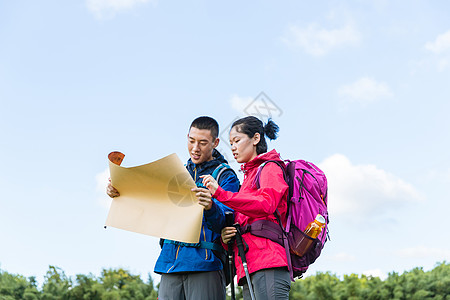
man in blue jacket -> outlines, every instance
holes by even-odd
[[[195,191],[199,200],[199,204],[204,207],[204,214],[199,243],[191,244],[168,240],[161,240],[162,249],[155,266],[155,272],[161,274],[161,278],[158,295],[158,300],[226,300],[225,287],[225,276],[222,262],[216,254],[223,250],[220,243],[220,232],[225,224],[225,211],[233,211],[211,197],[210,192],[202,186],[202,175],[211,175],[216,176],[220,173],[218,180],[220,186],[228,191],[237,192],[239,188],[239,181],[233,170],[227,166],[227,160],[215,149],[219,143],[218,135],[219,131],[218,123],[212,118],[204,116],[194,120],[189,128],[188,139],[188,149],[190,157],[186,166],[188,170],[198,187]],[[112,197],[120,196],[118,191],[109,185],[106,193]]]

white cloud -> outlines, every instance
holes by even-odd
[[[437,66],[438,66],[438,70],[440,71],[444,71],[450,64],[450,55],[449,58],[445,58],[439,59]]]
[[[372,78],[367,77],[363,77],[350,84],[342,86],[338,90],[338,95],[343,98],[347,102],[358,102],[362,104],[367,104],[374,101],[385,98],[389,98],[393,97],[393,93],[387,84],[383,82],[378,82]]]
[[[140,4],[151,2],[156,3],[156,0],[86,0],[86,4],[89,11],[95,15],[96,17],[101,19],[106,18],[110,18],[114,17],[116,13],[132,9]]]
[[[108,168],[103,171],[103,172],[99,173],[95,176],[96,184],[96,191],[98,195],[97,200],[99,204],[103,207],[107,209],[109,209],[111,203],[111,199],[110,197],[106,195],[106,188],[108,184],[110,175],[109,169]]]
[[[255,99],[252,97],[241,97],[237,95],[233,95],[230,99],[231,107],[235,110],[241,114],[243,114],[245,109],[249,106],[248,105]]]
[[[347,25],[341,28],[328,29],[322,28],[314,23],[309,25],[305,28],[301,28],[297,26],[290,26],[286,35],[282,39],[288,46],[301,48],[307,53],[316,56],[322,56],[337,48],[349,45],[356,45],[361,39],[361,35],[357,29],[352,25]]]
[[[356,257],[352,255],[347,253],[342,252],[334,255],[329,256],[331,255],[326,256],[327,260],[329,260],[335,262],[351,262],[356,260]]]
[[[416,246],[418,247],[405,248],[397,251],[396,254],[401,257],[404,258],[412,258],[416,259],[429,258],[434,258],[438,257],[443,259],[447,259],[450,255],[450,250],[448,249],[433,248],[424,246]]]
[[[449,184],[450,182],[450,168],[444,168],[446,169],[438,168],[432,168],[434,169],[430,169],[425,173],[426,179],[426,180],[434,182],[441,182],[444,184]]]
[[[382,280],[384,280],[388,278],[387,274],[383,272],[379,269],[374,269],[370,270],[366,270],[361,273],[367,276],[378,277]]]
[[[450,30],[440,35],[432,42],[428,42],[425,44],[425,48],[430,51],[437,54],[440,54],[447,51],[450,51]]]
[[[327,175],[329,199],[329,210],[331,215],[351,216],[354,221],[358,222],[372,220],[384,215],[390,211],[399,207],[405,204],[424,199],[412,185],[397,177],[371,164],[363,165],[353,165],[348,158],[341,154],[335,154],[323,161],[319,166]]]
[[[443,71],[449,67],[450,63],[450,29],[448,31],[442,34],[438,35],[436,39],[431,42],[427,42],[424,47],[427,50],[433,53],[436,60],[435,62],[439,71]]]
[[[230,101],[232,108],[240,113],[240,115],[251,115],[255,116],[264,121],[270,118],[276,117],[280,117],[282,115],[282,111],[280,107],[263,92],[254,98],[250,97],[242,97],[235,95],[231,97]]]

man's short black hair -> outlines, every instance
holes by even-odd
[[[206,116],[202,116],[197,118],[191,123],[191,125],[189,129],[192,127],[194,127],[198,129],[203,129],[210,130],[212,136],[214,140],[218,137],[219,130],[219,126],[217,121],[214,119],[210,117]]]

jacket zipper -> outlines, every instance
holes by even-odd
[[[194,180],[196,183],[197,175],[197,169],[195,166],[194,171]],[[180,249],[180,245],[178,245],[176,254],[175,261],[177,260],[179,251]],[[174,267],[175,263],[174,261],[174,264],[169,268],[167,272],[169,273],[172,268]],[[205,238],[205,234],[204,227],[202,227],[203,229],[204,236]],[[207,252],[206,254],[206,259],[207,257]],[[206,237],[205,240],[206,242]],[[206,248],[205,250],[207,250]]]
[[[206,235],[204,226],[202,226],[203,233],[204,239],[205,242],[206,240]],[[205,249],[205,256],[206,254],[205,260],[209,259],[208,258],[208,253],[207,251],[209,250]]]
[[[196,184],[197,182],[197,167],[195,167],[194,170],[194,180]],[[202,229],[204,241],[206,241],[206,234],[204,226],[202,226]],[[208,253],[206,248],[205,250],[205,260],[209,259],[208,258]]]
[[[195,167],[193,171],[194,171],[194,181],[196,184],[197,180],[197,167]]]

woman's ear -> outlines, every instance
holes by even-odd
[[[255,146],[259,143],[260,139],[260,135],[259,133],[255,133],[252,139],[253,139],[253,145]]]

